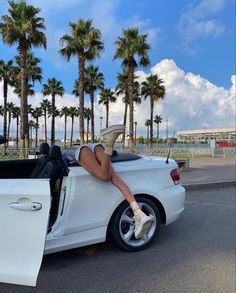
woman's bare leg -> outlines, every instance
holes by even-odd
[[[113,169],[111,165],[111,163],[110,156],[108,155],[104,152],[104,148],[100,145],[99,145],[95,147],[94,153],[87,147],[85,146],[81,148],[79,162],[86,170],[99,179],[105,181],[111,181],[122,193],[126,199],[129,203],[129,204],[135,200],[129,188],[126,184],[116,173]]]
[[[134,200],[135,202],[135,199],[131,192],[129,188],[126,184],[117,174],[112,167],[110,159],[109,160],[109,166],[111,177],[111,181],[122,193],[126,199],[129,203],[130,205]],[[105,154],[103,146],[97,145],[94,150],[95,156],[98,162],[102,165],[104,160],[104,154]]]
[[[114,170],[111,165],[111,161],[110,163],[111,177],[111,181],[122,193],[130,205],[130,206],[134,213],[135,223],[135,230],[134,230],[136,239],[137,238],[142,238],[145,233],[149,228],[151,224],[152,221],[150,217],[143,213],[137,203],[129,188],[126,184],[117,174]],[[103,164],[104,156],[103,157],[104,149],[101,145],[97,145],[94,150],[95,156],[97,160],[100,164]]]
[[[129,188],[126,184],[116,173],[112,168],[111,163],[110,156],[105,153],[104,148],[100,145],[95,147],[94,153],[86,146],[82,147],[80,154],[79,161],[82,167],[83,167],[89,172],[96,177],[104,181],[111,181],[122,193],[126,199],[129,203],[134,213],[135,221],[135,238],[141,238],[145,232],[150,226],[151,222],[150,218],[142,212],[137,203]]]
[[[98,162],[94,154],[88,147],[85,146],[81,148],[79,160],[80,165],[86,169],[86,170],[99,179],[103,181],[110,181],[111,179],[111,169],[110,156],[108,155],[103,151],[103,153],[101,157],[101,163]]]

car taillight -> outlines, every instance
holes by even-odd
[[[178,169],[173,169],[170,173],[170,175],[175,185],[179,184],[180,182],[180,174]]]

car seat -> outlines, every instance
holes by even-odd
[[[34,169],[30,176],[30,178],[37,178],[44,167],[49,160],[49,147],[48,143],[42,143],[41,142],[39,151],[41,155],[42,156],[40,156]]]
[[[51,190],[52,192],[54,188],[57,180],[58,179],[60,178],[63,170],[64,164],[63,166],[61,150],[59,146],[54,145],[50,148],[49,153],[49,159],[48,161],[42,169],[38,176],[38,178],[49,178],[50,180],[50,184]]]
[[[58,209],[60,197],[60,192],[63,176],[68,174],[67,167],[65,167],[62,161],[62,157],[61,150],[59,146],[54,145],[50,148],[49,153],[49,160],[44,167],[40,173],[38,177],[39,178],[48,178],[50,179],[51,201],[51,207],[50,214],[49,227],[51,227],[55,221],[57,216]]]

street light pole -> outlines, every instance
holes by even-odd
[[[102,125],[102,121],[103,117],[101,115],[100,118],[100,131],[101,133]]]
[[[102,126],[102,121],[103,117],[101,115],[100,118],[100,134],[101,132]],[[101,141],[101,134],[99,136],[100,138],[100,143]]]

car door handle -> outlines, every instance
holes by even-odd
[[[41,204],[37,202],[26,203],[12,202],[14,203],[10,203],[10,207],[16,209],[24,211],[37,211],[41,209],[42,207],[42,205]]]

